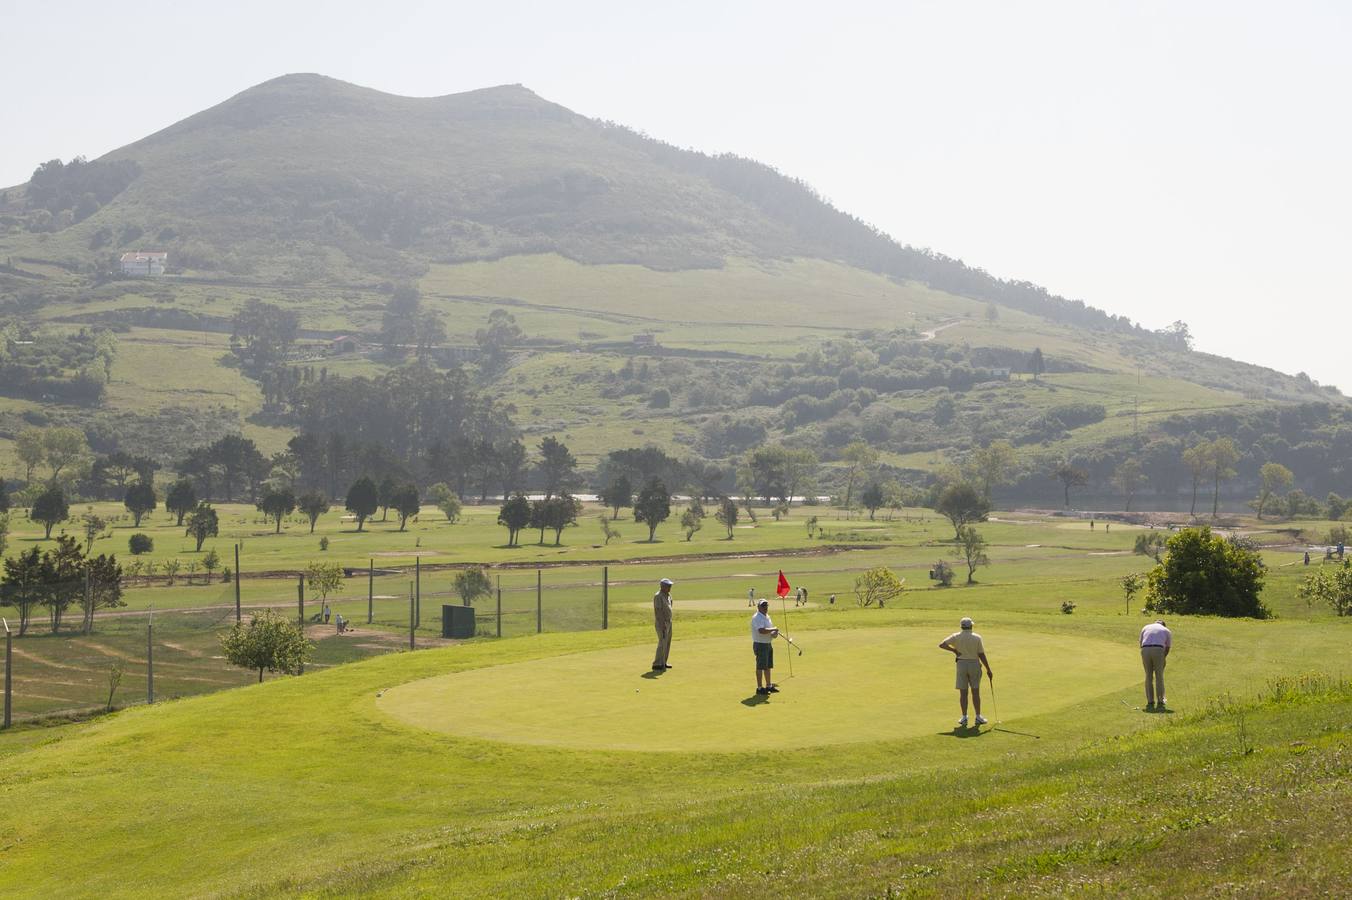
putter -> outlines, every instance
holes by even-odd
[[[797,649],[799,657],[803,654],[802,648],[787,635],[781,632],[778,636],[787,641],[793,648]]]
[[[998,702],[994,685],[993,675],[988,677],[991,691],[992,709],[996,725],[1002,724],[998,714]],[[994,729],[994,724],[991,729]]]
[[[1126,700],[1121,700],[1122,704],[1130,709],[1134,711],[1141,711],[1141,707],[1137,706],[1134,707],[1129,705]]]

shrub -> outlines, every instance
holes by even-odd
[[[153,538],[143,533],[137,533],[130,536],[128,542],[130,554],[137,555],[152,552],[154,544]]]
[[[931,580],[939,582],[940,586],[945,587],[951,586],[954,575],[953,568],[941,559],[935,565],[930,573]]]
[[[1072,614],[1077,605],[1072,600],[1063,600],[1060,607],[1062,613],[1067,615]]]
[[[1168,556],[1149,573],[1146,608],[1148,612],[1191,614],[1208,614],[1235,617],[1269,618],[1270,614],[1259,597],[1264,581],[1263,563],[1257,553],[1243,546],[1241,541],[1228,541],[1212,534],[1209,527],[1187,528],[1170,537],[1167,543]]]
[[[326,536],[320,539],[319,543],[319,547],[321,551],[327,551],[329,547],[330,539]]]

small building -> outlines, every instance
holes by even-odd
[[[167,266],[167,252],[157,251],[130,251],[122,254],[120,261],[122,274],[137,276],[156,276],[163,275]]]
[[[350,353],[355,352],[360,348],[360,340],[357,336],[347,335],[344,335],[333,338],[330,342],[330,354]]]

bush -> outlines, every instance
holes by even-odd
[[[130,536],[128,542],[130,554],[137,555],[152,552],[154,544],[153,538],[143,533],[137,533]]]
[[[319,547],[321,551],[327,551],[329,547],[330,539],[326,536],[320,539],[319,543]]]
[[[1167,541],[1168,556],[1149,573],[1146,608],[1148,612],[1216,615],[1234,617],[1268,618],[1270,613],[1259,598],[1265,575],[1261,559],[1255,551],[1243,546],[1241,541],[1228,541],[1212,534],[1209,527],[1183,529]]]
[[[929,574],[931,579],[939,582],[940,586],[945,587],[951,586],[954,575],[953,569],[945,561],[939,560]]]
[[[1072,614],[1077,605],[1074,602],[1069,600],[1063,600],[1060,607],[1062,613],[1067,615]]]

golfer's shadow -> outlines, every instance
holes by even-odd
[[[651,669],[643,671],[640,677],[650,680],[660,678],[665,672],[665,670],[655,670]]]
[[[754,707],[768,703],[770,698],[766,695],[758,694],[753,695],[740,701],[743,706]]]
[[[975,728],[958,726],[950,731],[939,732],[937,736],[943,736],[964,739],[979,737],[989,733],[992,729],[985,731],[981,731]]]

